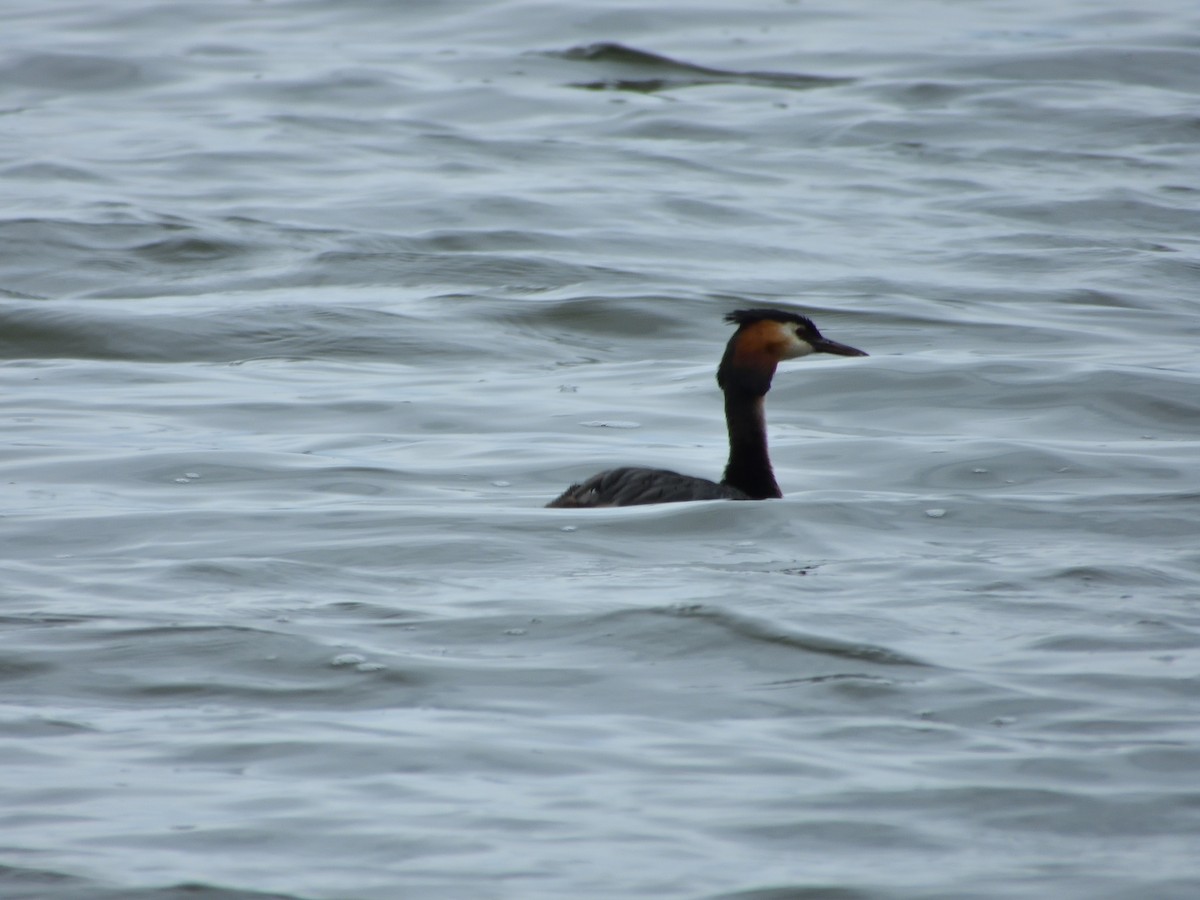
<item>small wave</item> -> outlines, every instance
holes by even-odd
[[[794,630],[746,615],[703,604],[670,606],[649,610],[649,614],[683,618],[698,618],[712,622],[743,638],[789,647],[804,651],[866,661],[883,665],[924,666],[929,664],[907,655],[881,646],[848,641]]]
[[[546,56],[596,65],[606,70],[600,78],[583,82],[573,82],[571,86],[591,90],[616,90],[646,93],[711,84],[738,84],[787,89],[807,89],[851,83],[852,79],[809,75],[796,73],[725,70],[699,65],[630,47],[614,42],[600,42],[557,52],[548,52]]]

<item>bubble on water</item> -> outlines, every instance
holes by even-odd
[[[943,518],[946,514],[946,510],[941,508],[933,508],[925,510],[926,517],[934,518]]]

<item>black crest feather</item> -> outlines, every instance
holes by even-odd
[[[737,310],[727,313],[723,319],[728,323],[740,326],[748,325],[763,321],[791,322],[797,324],[814,333],[819,333],[811,319],[799,313],[782,310],[766,308],[754,308]]]

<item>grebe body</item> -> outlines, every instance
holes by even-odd
[[[624,467],[607,470],[571,487],[546,506],[560,508],[611,507],[713,499],[752,500],[783,497],[770,466],[763,404],[779,362],[816,353],[827,353],[845,356],[867,356],[865,352],[823,337],[813,322],[802,314],[774,309],[745,309],[726,314],[726,321],[739,327],[728,342],[717,373],[717,382],[724,393],[730,452],[723,478],[719,483],[662,469]]]

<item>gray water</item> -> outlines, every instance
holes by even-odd
[[[300,0],[84,3],[8,3],[0,30],[0,514],[0,894],[6,898],[601,898],[1169,900],[1200,897],[1200,366],[1200,14],[1192,1],[734,2],[577,3]],[[569,483],[613,464],[644,464],[718,477],[726,448],[715,370],[733,308],[774,305],[810,313],[829,337],[868,350],[869,359],[811,358],[781,365],[767,408],[783,501],[574,511],[541,508]]]

